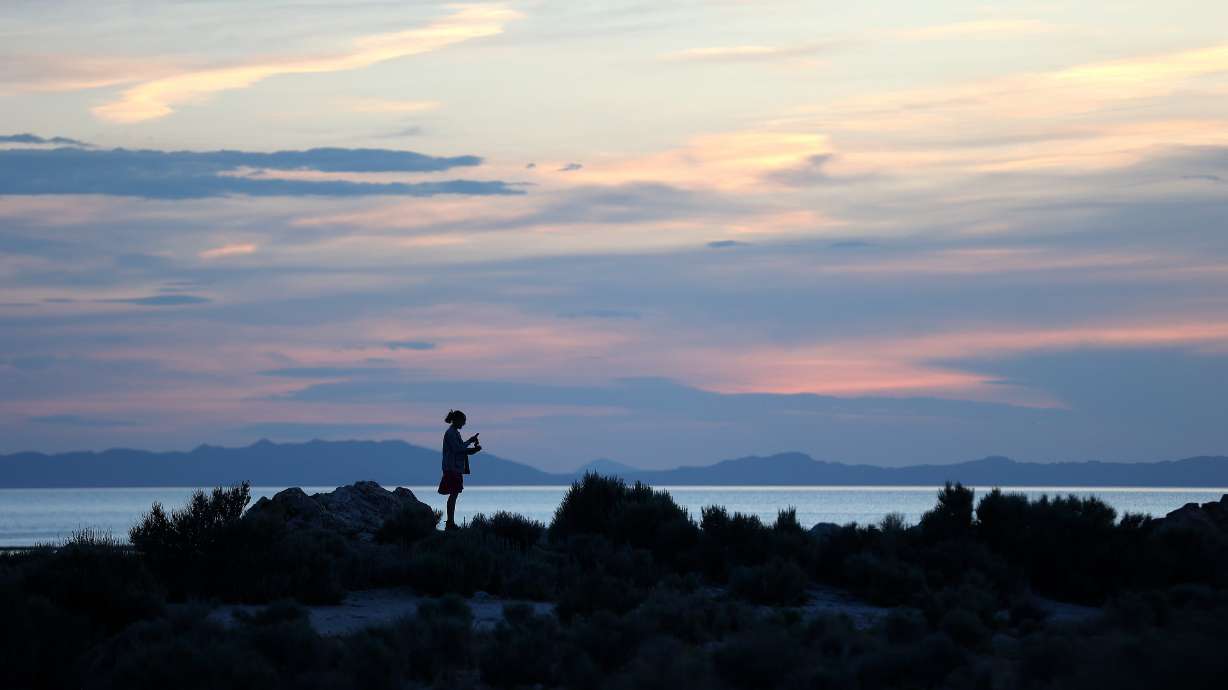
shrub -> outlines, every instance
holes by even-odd
[[[767,561],[772,553],[773,539],[771,530],[763,525],[758,516],[739,513],[730,514],[723,506],[709,506],[701,509],[701,543],[702,565],[707,575],[718,580],[726,579],[734,567],[740,565],[758,565]]]
[[[500,593],[499,579],[502,570],[512,565],[509,547],[480,533],[467,531],[449,533],[438,533],[421,541],[411,554],[409,568],[410,584],[418,591],[432,595],[454,593],[470,596],[477,590]],[[503,556],[509,556],[509,560],[504,560]]]
[[[934,508],[923,515],[919,525],[923,534],[930,538],[939,539],[951,538],[966,535],[972,528],[974,492],[957,482],[953,485],[949,480],[937,495],[938,502]]]
[[[410,554],[406,566],[407,582],[418,591],[433,595],[455,593],[469,596],[480,590],[489,593],[540,600],[550,598],[556,590],[558,565],[556,556],[536,550],[523,551],[507,540],[498,538],[486,532],[466,529],[447,533],[440,532],[420,541]]]
[[[114,544],[114,540],[94,532],[79,532],[61,548],[31,560],[23,570],[22,584],[26,591],[45,598],[56,606],[83,618],[107,633],[112,633],[136,620],[157,615],[163,608],[162,588],[137,555]]]
[[[479,667],[483,682],[496,687],[515,687],[539,685],[554,685],[557,677],[560,653],[559,639],[561,634],[557,620],[552,615],[537,615],[526,605],[504,607],[504,620],[497,624],[480,658]]]
[[[797,672],[805,653],[799,636],[778,626],[761,624],[737,633],[729,637],[713,654],[713,662],[720,677],[735,688],[758,688],[787,686],[787,677]]]
[[[152,561],[184,561],[215,548],[224,537],[228,529],[237,522],[250,499],[250,486],[247,481],[229,488],[216,487],[208,496],[203,490],[196,489],[185,508],[173,510],[168,517],[160,503],[155,502],[152,507],[130,531],[130,542]]]
[[[271,516],[256,515],[249,519],[241,518],[243,509],[250,497],[248,483],[228,488],[214,488],[210,494],[197,490],[185,507],[168,513],[157,503],[130,532],[130,539],[173,598],[217,597],[230,601],[256,603],[291,597],[309,603],[339,603],[348,584],[361,581],[354,577],[361,572],[359,546],[333,532],[318,530],[287,530],[284,523]]]
[[[885,557],[869,552],[862,552],[849,557],[843,562],[842,583],[871,602],[879,605],[892,606],[914,603],[927,591],[924,575],[916,565],[889,556]]]
[[[779,511],[776,519],[773,525],[773,530],[778,533],[785,534],[802,534],[804,531],[797,517],[796,507],[789,507]]]
[[[539,542],[545,530],[545,526],[541,523],[523,516],[503,511],[499,511],[488,517],[480,513],[472,517],[467,526],[471,529],[485,533],[506,541],[523,550],[535,545]]]
[[[1141,559],[1143,522],[1132,520],[1119,527],[1115,525],[1116,511],[1096,497],[1083,498],[1073,495],[1051,499],[1046,495],[1032,502],[1022,494],[1005,494],[996,489],[981,499],[977,507],[977,533],[982,542],[1016,568],[1026,573],[1034,587],[1048,595],[1064,599],[1100,603],[1108,593],[1116,590],[1146,564],[1133,562],[1127,569],[1127,559]]]
[[[644,592],[626,579],[614,577],[601,571],[590,571],[570,580],[564,585],[558,595],[556,612],[561,619],[566,621],[578,615],[587,615],[599,611],[607,611],[620,614],[629,611],[644,599]]]
[[[744,625],[751,615],[745,603],[727,599],[716,599],[697,592],[682,592],[672,588],[656,587],[633,613],[643,629],[660,634],[668,635],[693,644],[706,643],[720,638]]]
[[[674,563],[698,538],[698,531],[684,509],[677,505],[667,492],[657,491],[639,482],[629,487],[619,478],[602,476],[589,472],[571,487],[556,510],[548,532],[551,542],[560,543],[571,537],[582,535],[602,535],[616,544],[626,544],[651,551],[658,559]]]
[[[788,605],[801,604],[805,599],[808,579],[804,571],[795,563],[779,559],[775,559],[765,564],[756,566],[745,566],[734,569],[730,579],[730,590],[735,595],[756,603]]]
[[[947,612],[943,617],[939,627],[956,642],[968,648],[975,648],[987,643],[989,636],[989,631],[975,613],[963,608],[956,608]]]
[[[152,507],[130,531],[129,539],[154,571],[181,587],[172,587],[175,594],[186,590],[197,590],[208,583],[210,574],[217,568],[209,567],[206,562],[220,558],[233,547],[234,530],[250,497],[250,485],[244,482],[229,488],[215,488],[207,496],[203,490],[196,490],[185,507],[173,510],[168,516],[160,503],[154,503]]]
[[[704,688],[719,687],[710,656],[701,650],[686,646],[677,640],[666,637],[647,638],[639,647],[636,654],[606,685],[614,690],[675,690],[679,688]]]
[[[895,534],[905,531],[908,527],[907,519],[903,513],[897,512],[890,512],[883,516],[878,525],[880,531],[886,534]]]

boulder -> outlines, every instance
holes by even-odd
[[[331,492],[308,495],[299,487],[288,488],[272,496],[259,499],[245,514],[244,519],[273,519],[284,523],[289,530],[314,529],[336,532],[346,537],[363,541],[372,541],[376,533],[386,520],[406,508],[430,514],[433,510],[430,506],[418,500],[410,490],[401,487],[389,492],[374,481],[360,481],[351,485],[339,487]]]
[[[821,541],[825,540],[842,529],[840,525],[834,523],[820,522],[810,528],[810,534]]]
[[[1206,534],[1216,534],[1228,536],[1228,493],[1217,502],[1208,502],[1201,505],[1194,503],[1188,503],[1180,508],[1170,512],[1160,521],[1159,529],[1164,531],[1171,530],[1182,530],[1193,531]]]

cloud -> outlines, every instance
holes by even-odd
[[[417,183],[390,182],[385,183],[324,179],[284,179],[259,175],[260,170],[340,172],[440,172],[456,167],[473,167],[483,162],[478,156],[438,157],[402,150],[325,148],[267,153],[228,150],[200,152],[147,150],[58,148],[0,150],[0,195],[93,194],[169,199],[203,198],[237,194],[256,196],[358,196],[373,195],[430,196],[439,194],[494,195],[524,193],[501,181],[448,180]],[[257,174],[235,174],[253,168]]]
[[[250,424],[236,428],[234,432],[251,437],[278,439],[303,439],[326,438],[366,439],[393,433],[403,433],[408,429],[405,424],[302,422],[278,421],[269,421]],[[429,430],[433,431],[438,427],[432,426]]]
[[[412,350],[419,351],[432,350],[436,348],[436,344],[432,342],[415,340],[400,340],[396,341],[390,341],[385,343],[386,347],[391,350]]]
[[[568,172],[575,171],[579,170],[583,168],[582,164],[573,162],[566,165],[557,169],[558,172]]]
[[[986,19],[965,21],[939,25],[891,30],[884,33],[885,37],[901,40],[942,40],[976,38],[997,38],[1013,36],[1047,34],[1060,31],[1065,28],[1038,20],[1020,19]]]
[[[354,70],[390,60],[435,51],[457,43],[500,34],[507,23],[519,17],[518,13],[501,4],[458,6],[453,13],[421,28],[363,37],[356,41],[349,52],[328,57],[276,59],[232,66],[188,71],[145,82],[124,91],[119,99],[91,109],[95,116],[112,122],[132,123],[168,116],[182,105],[199,102],[218,92],[247,88],[267,78],[279,75],[323,73]]]
[[[56,414],[52,415],[31,416],[27,418],[31,423],[47,425],[84,428],[125,427],[138,426],[132,422],[103,418],[87,417],[71,414]]]
[[[797,187],[803,187],[829,183],[836,181],[825,169],[832,158],[832,154],[818,154],[807,157],[801,164],[794,167],[779,169],[765,174],[765,179],[788,186]]]
[[[212,300],[200,296],[180,294],[168,294],[134,298],[116,298],[95,300],[96,302],[105,303],[130,304],[144,306],[178,306],[210,303]]]
[[[729,213],[736,207],[732,202],[715,195],[660,183],[627,183],[623,184],[572,187],[546,201],[541,207],[529,213],[504,221],[496,222],[501,227],[522,227],[562,223],[586,223],[609,224],[670,219],[691,216],[697,213]]]
[[[815,103],[787,120],[790,126],[824,132],[840,143],[837,152],[841,175],[877,174],[921,180],[932,186],[948,183],[957,175],[1052,172],[1063,174],[1126,168],[1147,159],[1162,147],[1225,144],[1224,111],[1205,105],[1223,100],[1212,79],[1228,69],[1228,43],[1195,49],[1084,63],[1042,71],[1017,73],[960,83],[880,92]]]
[[[0,87],[6,90],[41,92],[68,91],[102,88],[158,78],[185,69],[178,58],[162,55],[157,58],[95,55],[75,55],[64,52],[50,53],[13,53],[0,54]]]
[[[400,373],[399,369],[384,367],[350,367],[321,366],[317,367],[290,367],[257,372],[263,376],[301,379],[344,378],[367,379],[375,377],[382,380],[394,377]]]
[[[441,103],[437,101],[411,101],[384,99],[367,98],[353,100],[348,103],[348,108],[354,112],[367,113],[388,113],[395,114],[423,112],[439,108]]]
[[[421,126],[412,125],[378,135],[378,138],[384,138],[388,139],[419,136],[424,134],[425,130]]]
[[[750,244],[745,242],[733,240],[720,240],[716,241],[707,242],[707,247],[714,249],[720,249],[750,246]]]
[[[74,139],[59,136],[47,138],[28,133],[8,135],[0,135],[0,143],[15,143],[49,145],[63,145],[81,147],[86,147],[91,146],[84,142]]]
[[[588,309],[560,314],[560,318],[573,319],[593,318],[602,319],[639,319],[641,315],[637,312],[628,310],[612,309],[602,309]]]
[[[233,243],[205,250],[199,253],[198,256],[203,259],[213,259],[253,254],[257,251],[258,247],[255,243]]]
[[[684,49],[663,54],[658,57],[662,62],[759,62],[812,57],[819,54],[829,53],[851,44],[848,40],[833,40],[794,46],[777,46],[754,44],[748,44]]]

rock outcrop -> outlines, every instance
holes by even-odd
[[[1201,504],[1189,503],[1167,514],[1160,524],[1160,530],[1188,530],[1208,534],[1217,534],[1228,537],[1228,494],[1224,494],[1220,501]]]
[[[809,532],[820,541],[824,541],[840,531],[843,528],[839,525],[834,523],[820,522],[811,527]]]
[[[420,510],[429,515],[433,508],[417,499],[410,490],[401,487],[389,492],[374,481],[360,481],[350,485],[340,487],[331,492],[308,495],[299,487],[288,488],[270,497],[260,498],[245,514],[244,519],[274,519],[285,523],[288,530],[317,529],[336,532],[347,537],[363,541],[371,541],[384,522],[404,509]]]

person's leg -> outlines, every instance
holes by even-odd
[[[454,517],[456,500],[459,494],[457,493],[453,493],[449,495],[447,503],[447,518],[446,527],[455,525]]]

